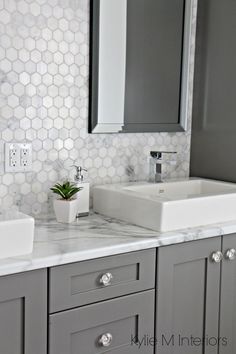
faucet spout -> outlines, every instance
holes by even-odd
[[[166,153],[168,157],[169,154],[176,154],[176,152],[156,151],[151,151],[150,154],[149,182],[156,183],[161,183],[163,182],[162,171],[162,165],[165,163],[175,162],[175,161],[170,159],[169,157],[165,159]]]

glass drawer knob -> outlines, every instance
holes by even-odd
[[[108,333],[104,333],[106,334],[102,334],[99,339],[98,342],[100,346],[105,347],[109,347],[111,345],[113,338],[112,334]]]
[[[221,251],[219,251],[212,253],[212,254],[211,258],[214,263],[220,263],[223,259],[223,255]]]
[[[113,278],[112,274],[108,272],[108,273],[103,274],[100,279],[100,283],[104,286],[107,286],[111,285],[112,280]]]
[[[234,260],[235,260],[236,256],[236,250],[234,249],[231,249],[227,250],[225,254],[225,258],[231,261]]]

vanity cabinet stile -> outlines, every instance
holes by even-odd
[[[198,338],[210,337],[214,338],[218,338],[218,328],[220,293],[220,274],[221,264],[212,261],[212,253],[221,250],[221,237],[212,238],[159,248],[158,253],[157,295],[156,336],[158,343],[156,349],[156,354],[218,354],[218,346],[214,345],[200,344],[191,342],[191,337]]]
[[[0,354],[47,354],[47,271],[44,269],[19,274],[0,277]]]
[[[222,252],[224,256],[224,260],[222,263],[221,290],[220,318],[219,325],[219,334],[221,338],[226,338],[227,346],[224,342],[220,344],[219,354],[229,354],[236,353],[236,256],[235,252],[236,248],[236,235],[236,234],[223,236]]]

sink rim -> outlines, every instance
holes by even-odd
[[[181,202],[199,199],[212,198],[218,198],[222,196],[231,195],[236,194],[236,184],[212,180],[202,179],[197,179],[188,180],[174,181],[167,181],[163,183],[159,184],[149,183],[151,184],[143,184],[143,186],[159,186],[165,188],[166,185],[171,184],[185,183],[198,182],[203,182],[210,183],[222,186],[232,186],[232,189],[222,191],[214,192],[207,191],[203,193],[188,193],[183,191],[178,194],[174,195],[171,193],[153,195],[149,194],[141,193],[137,195],[138,190],[132,190],[132,186],[123,188],[122,191],[128,192],[127,194],[131,194],[135,195],[139,198],[146,199],[162,203],[166,203]]]
[[[14,222],[17,222],[17,224],[20,222],[24,222],[29,221],[34,222],[34,218],[21,212],[12,210],[0,210],[0,225],[3,223],[7,223],[9,222],[14,224]]]
[[[93,188],[103,189],[122,194],[124,196],[145,200],[149,200],[156,203],[165,204],[179,202],[185,202],[195,200],[219,198],[236,194],[236,184],[231,182],[227,182],[209,179],[204,178],[190,177],[192,178],[166,180],[161,183],[150,183],[145,181],[131,182],[116,184],[111,184],[96,186]],[[153,186],[160,187],[168,184],[189,183],[197,181],[204,182],[221,185],[222,186],[232,186],[232,189],[227,190],[215,193],[209,193],[191,194],[188,196],[179,194],[179,195],[174,197],[170,195],[153,195],[141,193],[137,190],[131,188]]]

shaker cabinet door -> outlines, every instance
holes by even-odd
[[[205,340],[208,338],[218,339],[219,296],[220,292],[220,271],[221,263],[212,262],[212,254],[216,251],[221,251],[221,237],[202,240],[159,248],[158,265],[157,290],[157,308],[156,331],[157,346],[156,351],[159,354],[218,354],[218,347],[217,343],[209,343]]]
[[[220,337],[221,337],[219,354],[231,354],[236,352],[236,260],[235,256],[236,244],[236,235],[235,234],[231,235],[227,235],[223,237],[223,248],[224,260],[222,263],[222,273],[221,290],[220,323],[219,321],[220,329]]]
[[[50,315],[49,340],[49,354],[103,354],[107,353],[114,354],[153,354],[154,348],[153,343],[148,343],[144,339],[148,336],[153,339],[154,325],[154,290],[150,290],[142,293],[127,296],[63,312],[56,314]],[[140,346],[136,341],[138,337]]]
[[[0,354],[46,354],[47,350],[47,275],[46,270],[38,270],[36,271],[1,277],[0,280]]]

